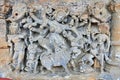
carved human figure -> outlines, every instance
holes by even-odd
[[[99,50],[100,56],[100,61],[99,59],[101,67],[101,72],[103,72],[104,68],[104,63],[105,55],[108,51],[109,52],[110,45],[110,41],[109,37],[105,34],[100,34],[96,35],[94,39],[96,39],[98,42],[99,48],[98,52]]]
[[[36,73],[37,71],[38,64],[38,60],[41,54],[42,50],[39,48],[37,43],[34,42],[30,44],[29,43],[28,48],[27,59],[26,66],[25,70],[29,72],[33,72]]]
[[[82,54],[81,49],[80,49],[76,46],[72,47],[71,48],[71,53],[72,51],[71,57],[71,61],[70,62],[72,66],[74,71],[78,71],[78,64],[77,66],[78,62],[78,58],[77,60],[75,59],[79,57],[78,56]]]
[[[18,35],[7,35],[8,41],[7,40],[8,43],[10,55],[10,60],[11,58],[10,62],[11,64],[13,56],[14,52],[14,42],[13,42],[15,37]]]
[[[105,60],[109,60],[108,53],[109,53],[110,41],[109,25],[106,23],[109,16],[109,14],[107,17],[107,11],[106,11],[104,3],[100,2],[97,2],[92,6],[87,7],[89,8],[83,7],[87,10],[83,11],[79,11],[82,9],[80,9],[81,5],[80,6],[76,3],[72,4],[68,4],[64,7],[58,4],[46,5],[42,5],[36,4],[38,3],[28,5],[24,3],[15,3],[12,8],[12,13],[10,17],[7,20],[11,22],[9,29],[11,36],[16,35],[17,37],[16,38],[12,37],[8,37],[8,43],[10,43],[10,54],[12,58],[11,64],[12,63],[13,68],[18,71],[24,71],[24,70],[31,73],[36,73],[39,71],[38,68],[39,66],[42,73],[42,71],[46,70],[53,72],[54,72],[53,68],[57,68],[57,69],[62,66],[69,75],[70,72],[67,66],[70,62],[70,67],[72,66],[71,70],[76,71],[87,72],[88,68],[91,68],[88,70],[90,70],[94,64],[94,60],[95,58],[99,60],[100,62],[101,68],[101,72],[103,72],[104,68],[104,64]],[[45,70],[41,68],[45,67]],[[73,11],[72,9],[73,6]],[[20,35],[22,36],[17,36]],[[24,64],[25,61],[25,66]]]
[[[16,68],[14,69],[18,71],[23,70],[24,66],[24,59],[26,46],[24,40],[24,36],[22,35],[18,35],[18,37],[13,40],[14,46],[14,54],[12,60],[13,58],[13,63],[12,61],[13,67]]]

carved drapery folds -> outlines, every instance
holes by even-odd
[[[68,73],[68,74],[72,72],[70,71],[79,72],[89,72],[94,71],[96,62],[97,61],[100,65],[99,70],[100,68],[100,72],[104,72],[105,65],[104,64],[108,63],[109,65],[110,57],[109,59],[110,37],[110,23],[110,15],[106,8],[105,4],[101,2],[97,2],[92,5],[84,6],[83,6],[85,10],[83,11],[80,10],[81,5],[80,5],[76,3],[68,3],[70,4],[65,3],[61,5],[62,4],[50,4],[44,5],[34,4],[28,5],[24,3],[15,3],[12,7],[11,15],[6,19],[6,20],[9,25],[7,26],[8,28],[8,34],[7,34],[9,46],[10,46],[10,54],[11,58],[10,65],[12,70],[30,72],[36,73],[37,72],[42,73],[47,71],[51,71],[52,73],[62,70]]]

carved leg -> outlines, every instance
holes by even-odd
[[[24,52],[20,52],[22,53],[19,53],[17,66],[16,69],[16,70],[20,71],[21,67],[22,66],[23,66],[24,54]]]
[[[40,68],[41,74],[44,74],[44,69],[43,71],[44,67],[45,66],[41,66]]]
[[[13,50],[14,52],[13,48],[14,50],[13,43],[11,41],[9,45],[10,45],[9,51],[10,53],[10,63],[12,62],[13,52],[14,54]]]
[[[56,75],[54,70],[53,70],[51,66],[50,66],[46,69],[51,72],[51,76],[55,76]]]
[[[104,55],[105,54],[101,53],[101,61],[100,59],[101,69],[100,70],[102,74],[104,71]]]
[[[32,72],[37,73],[37,71],[38,61],[36,59],[35,62],[34,71]]]
[[[70,62],[72,66],[74,71],[77,71],[76,64],[74,60],[71,60]]]
[[[18,52],[15,52],[12,59],[12,63],[11,68],[12,66],[15,70],[16,67],[18,55]]]
[[[69,73],[70,75],[70,72],[67,67],[67,65],[63,65],[64,68],[68,75]]]

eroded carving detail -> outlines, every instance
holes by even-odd
[[[11,24],[9,26],[8,24],[8,29],[9,33],[7,34],[9,46],[10,46],[10,53],[11,58],[10,65],[14,72],[14,70],[16,70],[22,72],[27,71],[25,72],[41,73],[45,73],[48,71],[53,72],[51,73],[59,73],[59,70],[63,70],[61,71],[66,72],[69,74],[72,72],[81,72],[85,73],[90,72],[95,70],[93,66],[95,65],[95,59],[100,65],[100,72],[103,73],[105,68],[104,64],[108,63],[109,64],[113,64],[115,63],[110,63],[111,59],[109,58],[110,52],[109,54],[110,44],[110,26],[109,22],[110,16],[106,8],[106,5],[102,2],[97,2],[92,5],[91,5],[84,7],[85,11],[81,12],[79,10],[80,5],[78,4],[74,4],[70,3],[63,6],[59,4],[53,4],[55,5],[50,4],[46,6],[47,5],[38,5],[37,3],[32,5],[28,5],[24,3],[15,3],[12,8],[11,16],[6,19],[6,21]],[[58,72],[57,71],[56,69],[58,69]]]

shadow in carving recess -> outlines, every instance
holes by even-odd
[[[19,1],[8,3],[12,5],[7,6],[8,10],[4,14],[3,16],[6,21],[7,25],[7,41],[9,46],[10,60],[9,62],[10,70],[14,72],[14,71],[20,73],[25,73],[29,74],[29,73],[54,76],[57,75],[63,76],[72,74],[91,73],[95,73],[94,72],[102,74],[99,76],[107,80],[109,78],[104,76],[110,76],[106,71],[107,65],[112,66],[119,66],[119,62],[113,61],[111,57],[115,53],[110,53],[110,48],[111,44],[110,37],[111,37],[110,30],[111,16],[110,11],[109,13],[106,7],[109,5],[105,3],[101,1],[100,1],[88,4],[88,3],[83,1],[73,2],[66,2],[58,1],[58,3],[53,1],[54,3],[48,1],[43,4],[39,4],[39,1],[25,0],[26,1],[23,0]],[[110,8],[112,9],[113,8],[110,3]],[[112,78],[108,80],[112,80]],[[111,36],[114,37],[114,35]]]

